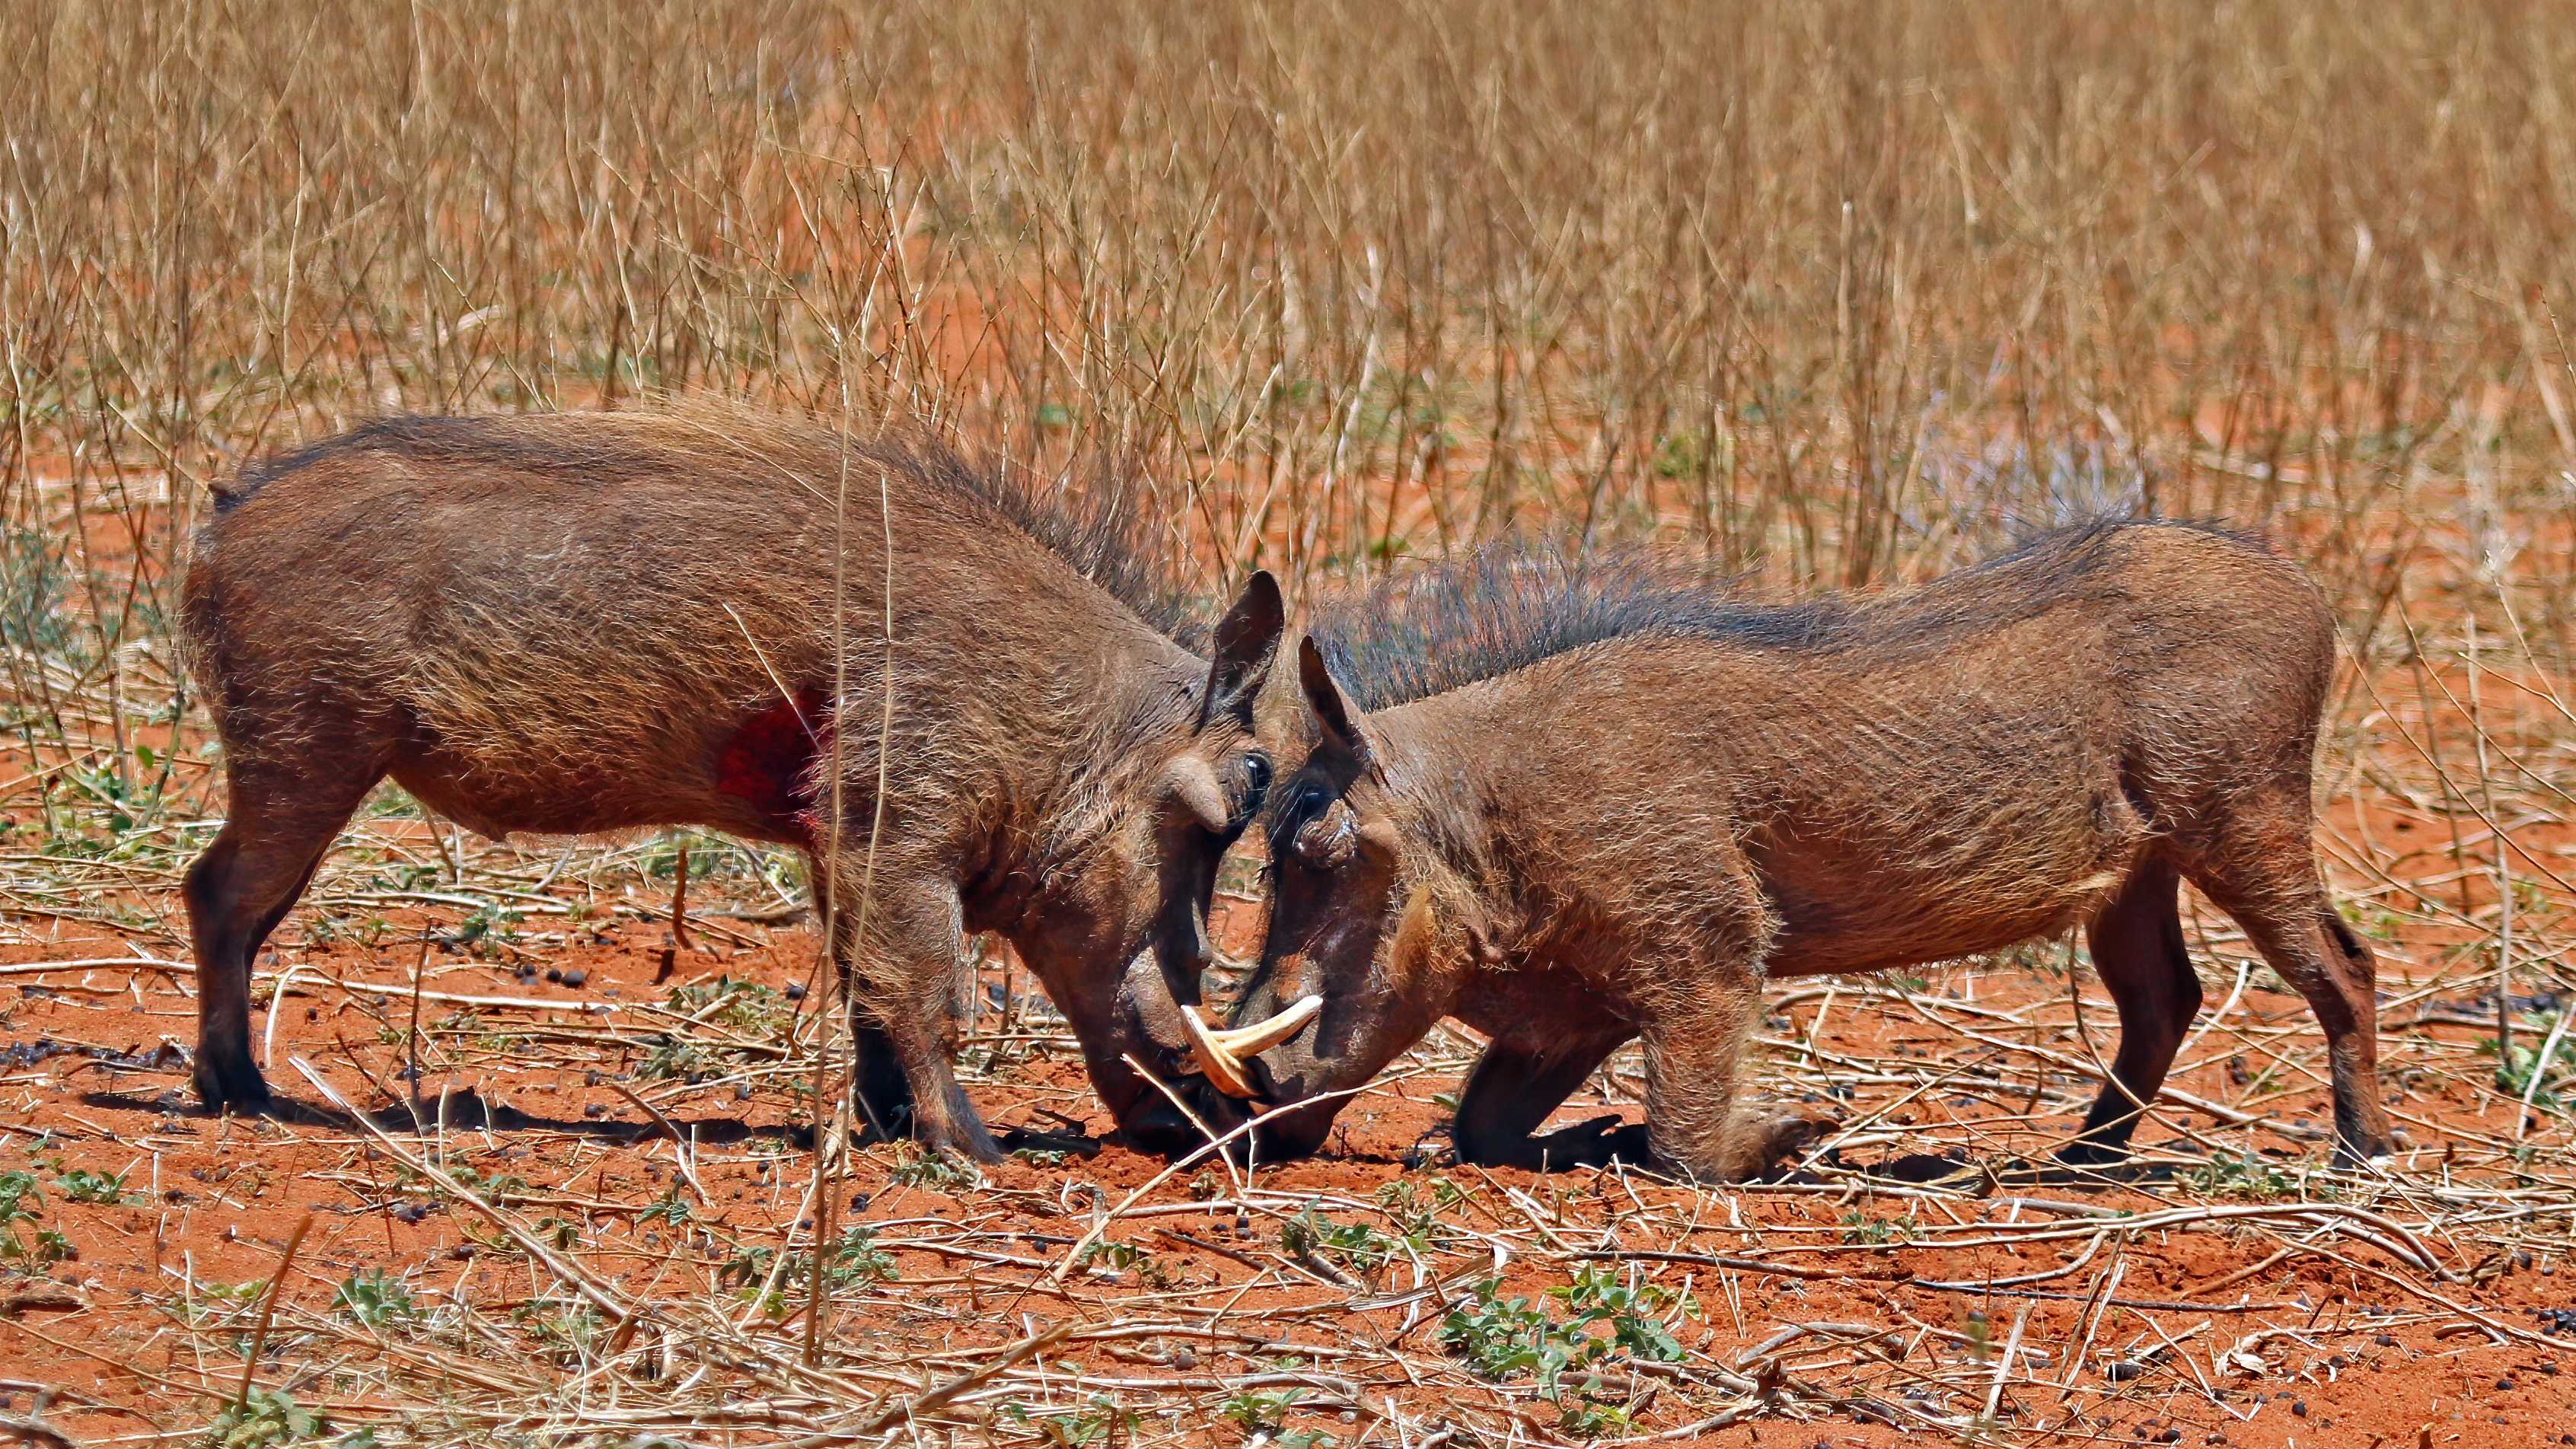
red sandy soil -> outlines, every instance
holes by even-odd
[[[398,1188],[390,1165],[347,1126],[207,1118],[188,1101],[174,1044],[194,1037],[185,976],[85,968],[0,982],[0,1171],[43,1162],[44,1217],[79,1253],[41,1275],[0,1274],[0,1360],[13,1414],[27,1411],[30,1383],[60,1390],[49,1421],[83,1442],[202,1425],[243,1367],[170,1316],[184,1284],[248,1284],[271,1275],[302,1215],[314,1216],[284,1293],[317,1312],[351,1271],[402,1273],[423,1301],[460,1297],[492,1309],[532,1291],[529,1264],[478,1243],[474,1218]],[[2576,1440],[2576,1377],[2549,1346],[2494,1339],[2399,1284],[2413,1284],[2528,1330],[2538,1309],[2576,1303],[2576,1267],[2547,1257],[2477,1263],[2474,1244],[2435,1244],[2464,1281],[2438,1283],[2359,1242],[2263,1269],[2279,1238],[2198,1232],[2146,1235],[2128,1246],[2114,1301],[2198,1306],[2105,1312],[2094,1354],[2139,1340],[2143,1369],[2074,1425],[2051,1395],[2014,1388],[2002,1438],[2064,1428],[2065,1441],[2267,1445],[2523,1445]],[[699,1293],[714,1234],[773,1243],[798,1210],[811,1159],[784,1143],[785,1094],[633,1083],[696,1138],[705,1201],[686,1228],[644,1223],[637,1214],[676,1191],[673,1145],[596,1069],[615,1053],[540,1039],[448,1069],[459,1036],[433,1034],[425,1089],[469,1091],[494,1110],[490,1126],[446,1130],[446,1161],[525,1180],[520,1216],[572,1221],[586,1265],[632,1292]],[[1924,1290],[1899,1279],[1985,1280],[2052,1267],[2074,1244],[1973,1248],[1843,1241],[1851,1218],[1978,1216],[1991,1204],[1774,1188],[1699,1195],[1637,1177],[1450,1170],[1470,1226],[1525,1233],[1613,1231],[1627,1246],[1730,1255],[1757,1246],[1818,1276],[1741,1275],[1739,1307],[1698,1282],[1704,1317],[1682,1329],[1684,1347],[1726,1363],[1788,1321],[1963,1326],[1982,1308],[1994,1339],[2026,1307],[2023,1344],[2048,1353],[2054,1380],[2084,1314],[2090,1271],[2047,1286],[2063,1299]],[[891,1180],[901,1149],[870,1147],[852,1164],[853,1214],[897,1243],[933,1224],[975,1223],[977,1249],[1050,1266],[1091,1220],[1092,1187],[1119,1200],[1164,1165],[1111,1144],[1056,1165],[1004,1165],[979,1189],[936,1190]],[[842,1308],[828,1331],[942,1348],[1007,1341],[1015,1325],[1135,1311],[1136,1282],[1076,1273],[1062,1296],[1027,1290],[1035,1271],[898,1246],[899,1279]],[[1115,1236],[1149,1247],[1170,1291],[1253,1281],[1226,1314],[1236,1323],[1352,1295],[1306,1274],[1254,1273],[1277,1257],[1274,1227],[1246,1237],[1224,1211],[1139,1218]],[[328,991],[292,997],[278,1028],[273,1083],[303,1103],[319,1099],[285,1061],[303,1055],[355,1101],[381,1106],[399,1079],[406,1003]],[[662,999],[663,928],[633,921],[536,953],[543,966],[587,973],[580,988],[522,980],[504,965],[433,952],[430,991],[627,1005]],[[1415,1076],[1353,1106],[1327,1158],[1259,1171],[1263,1189],[1356,1197],[1430,1175],[1404,1162],[1441,1116],[1429,1099],[1454,1079]],[[995,1123],[1049,1128],[1057,1112],[1099,1137],[1110,1130],[1067,1052],[1047,1047],[973,1089]],[[701,932],[702,951],[679,955],[671,985],[721,972],[783,987],[808,975],[813,943],[803,931],[740,929],[741,949]],[[1805,1423],[1764,1417],[1709,1434],[1708,1442],[1786,1446],[1894,1445],[1922,1434],[1877,1423],[1865,1396]],[[1946,1048],[1924,1023],[1844,1007],[1817,1041],[1826,1052],[1878,1057]],[[288,940],[282,956],[350,980],[404,982],[414,948],[301,947]],[[2493,1095],[2443,1084],[2400,1103],[2419,1118],[2493,1131]],[[2263,1324],[2297,1330],[2259,1346],[2266,1372],[2221,1374],[2203,1394],[2212,1349]],[[0,952],[8,962],[127,956],[122,939],[65,935]],[[1788,1376],[1827,1396],[1864,1356],[1845,1349],[1789,1357]],[[2046,1187],[2042,1197],[2145,1211],[2194,1198],[2167,1185],[2147,1193]],[[53,1183],[70,1168],[123,1175],[122,1205],[73,1203]],[[1225,1192],[1220,1173],[1184,1173],[1145,1201],[1166,1208]],[[2254,1017],[2304,1023],[2296,998],[2257,990],[2246,998]],[[1507,1271],[1506,1290],[1535,1295],[1566,1280],[1559,1269]],[[2212,1060],[2182,1081],[2189,1091],[2224,1096],[2227,1068]],[[2012,999],[2015,978],[1990,969],[1972,983],[1984,1004]],[[1436,1314],[1416,1314],[1403,1348],[1433,1356]],[[1368,1427],[1324,1412],[1290,1421],[1350,1438]],[[487,1031],[583,1020],[489,1012]],[[2184,1353],[2149,1362],[2155,1331],[2188,1339]],[[1361,1331],[1393,1336],[1405,1314],[1388,1309]],[[1542,1404],[1527,1406],[1532,1437],[1552,1438]],[[1240,950],[1251,932],[1238,908],[1224,934]],[[1239,1442],[1241,1430],[1211,1419],[1208,1442]],[[1658,1264],[1653,1279],[1676,1286],[1690,1268]],[[2438,1151],[2424,1147],[2408,1171],[2437,1172]],[[1792,1009],[1793,1038],[1814,1024],[1810,1005]],[[2563,1125],[2535,1139],[2563,1151]]]

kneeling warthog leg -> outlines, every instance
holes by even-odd
[[[1643,1143],[1636,1131],[1602,1132],[1590,1123],[1541,1136],[1531,1135],[1625,1039],[1624,1036],[1580,1037],[1536,1047],[1501,1041],[1492,1042],[1477,1060],[1462,1087],[1453,1132],[1459,1159],[1467,1164],[1541,1170],[1602,1166],[1617,1157],[1643,1161]]]
[[[1748,966],[1728,964],[1666,974],[1682,987],[1659,996],[1644,1034],[1650,1142],[1658,1166],[1707,1182],[1742,1181],[1763,1175],[1831,1126],[1830,1120],[1782,1108],[1758,1106],[1740,1100],[1739,1080],[1745,1044],[1760,1013],[1759,973]]]

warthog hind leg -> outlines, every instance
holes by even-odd
[[[254,959],[263,943],[299,898],[339,831],[383,773],[374,753],[352,748],[315,751],[308,768],[286,769],[238,756],[230,767],[230,816],[212,845],[189,867],[184,888],[198,973],[200,1028],[193,1075],[196,1092],[210,1110],[262,1110],[270,1103],[267,1085],[251,1055],[248,987]]]
[[[2252,943],[2275,972],[2307,1000],[2326,1036],[2339,1161],[2350,1165],[2394,1150],[2395,1140],[2377,1085],[2375,963],[2372,953],[2336,911],[2315,866],[2311,840],[2312,822],[2303,778],[2284,803],[2269,809],[2249,809],[2231,822],[2205,859],[2185,865],[2191,880],[2245,929]]]
[[[2200,1006],[2203,993],[2186,951],[2177,908],[2178,874],[2164,861],[2151,860],[2142,866],[2087,928],[2087,942],[2097,972],[2116,1004],[2121,1032],[2109,1082],[2098,1098],[2077,1138],[2060,1151],[2060,1159],[2074,1166],[2102,1166],[2124,1161],[2135,1125],[2155,1097]]]

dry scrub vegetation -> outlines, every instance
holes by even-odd
[[[0,9],[0,1258],[0,1433],[95,1442],[693,1444],[1832,1440],[2526,1443],[2565,1422],[2550,1333],[2576,1329],[2576,1078],[2570,635],[2576,601],[2576,385],[2563,314],[2576,310],[2576,29],[2550,7],[2269,3],[2015,7],[1625,3],[704,5],[33,3]],[[2382,955],[2388,1092],[2415,1149],[2382,1176],[2326,1175],[2314,1023],[2210,912],[2194,928],[2212,1006],[2145,1141],[2165,1170],[2125,1189],[1996,1181],[2061,1138],[2092,1093],[2111,1009],[2074,948],[1780,995],[1763,1070],[1778,1089],[1840,1101],[1850,1129],[1793,1184],[1703,1195],[1624,1173],[1550,1179],[1404,1166],[1472,1044],[1446,1035],[1351,1116],[1336,1158],[1257,1172],[1046,1152],[984,1180],[886,1146],[811,1161],[812,946],[782,861],[698,837],[694,947],[665,931],[676,843],[490,846],[382,799],[260,964],[278,1084],[323,1112],[276,1124],[209,1121],[176,1097],[191,1008],[186,956],[175,882],[223,806],[204,721],[171,667],[172,560],[217,476],[251,455],[380,411],[630,406],[711,393],[867,422],[921,415],[1045,465],[1115,458],[1206,594],[1262,563],[1306,590],[1503,532],[1684,550],[1773,588],[1882,585],[1955,567],[2025,525],[2107,508],[2217,516],[2269,529],[2332,594],[2352,652],[2320,772],[2330,875]],[[981,963],[965,1061],[1001,1121],[1099,1126],[1044,1001],[997,959]],[[1928,1185],[1884,1173],[1944,1153],[1964,1169]],[[1225,940],[1245,950],[1257,910],[1231,900]]]

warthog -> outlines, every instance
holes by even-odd
[[[1131,1135],[1162,1147],[1187,1123],[1121,1057],[1162,1064],[1182,1042],[1170,982],[1195,994],[1216,857],[1259,808],[1271,767],[1250,739],[1250,711],[1280,634],[1279,591],[1257,573],[1199,658],[1185,614],[1121,513],[1044,501],[1017,479],[920,440],[870,439],[738,416],[393,417],[250,468],[218,500],[184,584],[191,664],[217,714],[229,773],[230,819],[185,880],[202,991],[195,1084],[209,1106],[257,1107],[268,1093],[248,1047],[250,963],[357,805],[388,774],[431,808],[484,834],[601,832],[685,822],[806,851],[853,1005],[860,1105],[876,1126],[990,1159],[998,1151],[947,1062],[945,994],[966,932],[993,930],[1012,942],[1074,1025],[1095,1085]]]
[[[2081,925],[2121,1023],[2113,1076],[2065,1157],[2118,1160],[2202,1001],[2176,910],[2184,878],[2244,926],[2261,955],[2309,1001],[2328,1039],[2338,1145],[2348,1158],[2385,1152],[2392,1140],[2375,1082],[2374,958],[2328,902],[2311,849],[2311,761],[2333,661],[2333,627],[2318,591],[2260,544],[2210,527],[2115,522],[2053,532],[1985,565],[1885,597],[1767,606],[1742,604],[1632,568],[1462,567],[1321,621],[1297,653],[1318,742],[1272,801],[1273,918],[1232,1039],[1202,1039],[1209,1079],[1289,1110],[1261,1133],[1264,1156],[1313,1151],[1343,1100],[1443,1017],[1455,1016],[1492,1038],[1459,1098],[1454,1143],[1469,1162],[1561,1164],[1644,1145],[1667,1167],[1718,1180],[1756,1174],[1802,1141],[1812,1122],[1739,1104],[1739,1065],[1766,979],[1882,970],[1995,950]],[[1646,1129],[1531,1136],[1614,1048],[1644,1039]],[[1295,1029],[1257,1058],[1244,1051],[1282,1020]]]

